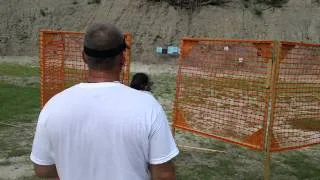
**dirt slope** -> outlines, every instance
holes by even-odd
[[[245,9],[239,0],[235,0],[224,7],[209,6],[203,7],[191,14],[183,10],[176,9],[164,2],[160,2],[156,3],[145,0],[102,0],[100,4],[88,4],[88,0],[58,0],[54,1],[50,0],[0,0],[0,55],[10,56],[15,55],[19,56],[22,55],[33,56],[37,56],[37,40],[39,28],[50,28],[67,30],[84,31],[87,24],[97,19],[106,19],[118,25],[123,31],[127,31],[133,33],[135,46],[134,47],[133,60],[154,62],[163,60],[156,56],[154,48],[158,45],[162,46],[170,43],[178,44],[180,38],[184,36],[222,38],[250,38],[292,40],[301,41],[320,42],[320,6],[312,3],[312,0],[291,0],[282,9],[275,9],[273,8],[263,11],[261,16],[258,16],[249,9]]]

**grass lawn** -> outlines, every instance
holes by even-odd
[[[29,76],[38,76],[39,74],[39,68],[37,67],[31,67],[17,64],[5,63],[1,63],[0,66],[0,76],[4,76],[2,75],[9,76],[16,76],[20,77]]]
[[[39,83],[21,84],[13,82],[11,77],[18,78],[30,78],[38,76],[38,68],[9,64],[5,64],[0,64],[0,77],[7,77],[0,81],[0,122],[10,123],[21,126],[18,128],[0,125],[0,169],[12,165],[19,168],[21,165],[10,159],[14,157],[29,156],[34,130],[34,123],[37,117],[39,110]],[[251,180],[262,179],[263,175],[263,154],[238,146],[212,139],[200,137],[183,131],[177,131],[176,138],[178,144],[184,145],[197,146],[224,151],[226,153],[208,153],[196,151],[188,149],[181,149],[180,155],[174,160],[176,165],[178,180],[186,180],[237,179]],[[271,175],[271,179],[280,180],[297,180],[304,179],[317,180],[320,176],[320,146],[315,146],[311,148],[274,153],[272,157]],[[172,99],[175,93],[175,76],[166,74],[159,74],[150,76],[154,82],[154,94],[164,106],[169,118],[171,118]],[[18,178],[27,180],[38,179],[31,175]],[[242,81],[238,81],[238,84],[246,84]],[[230,79],[226,85],[232,84]],[[26,160],[26,164],[31,163]]]
[[[30,119],[31,116],[39,111],[39,88],[37,87],[22,87],[8,83],[9,82],[0,81],[0,100],[1,98],[0,105],[0,122],[5,122],[16,123],[17,121],[30,122],[35,119]]]

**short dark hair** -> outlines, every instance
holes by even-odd
[[[152,82],[150,80],[149,76],[147,74],[143,73],[136,73],[133,77],[131,83],[130,82],[130,87],[135,89],[138,90],[142,90],[151,91]]]
[[[87,56],[87,64],[89,68],[94,69],[102,69],[100,70],[105,69],[113,69],[111,68],[115,67],[116,62],[116,58],[115,57],[111,58],[99,58]]]
[[[92,56],[92,55],[88,53],[88,49],[91,51],[96,51],[101,52],[116,48],[120,46],[124,43],[124,37],[120,30],[116,27],[113,25],[106,22],[100,21],[101,22],[96,22],[90,25],[89,26],[86,32],[84,39],[84,49],[86,61],[88,65],[89,68],[94,69],[112,69],[117,63],[118,58],[117,58],[121,53],[117,55],[110,57],[100,57]]]

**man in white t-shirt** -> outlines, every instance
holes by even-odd
[[[45,105],[40,114],[38,121],[32,149],[30,157],[35,165],[36,176],[59,178],[63,180],[139,180],[156,179],[171,180],[176,178],[173,164],[171,160],[179,153],[169,127],[165,112],[159,102],[151,96],[142,92],[123,85],[119,81],[120,73],[124,58],[123,52],[126,48],[124,37],[116,27],[106,22],[96,22],[89,26],[85,35],[83,57],[89,68],[88,82],[78,84],[56,95]]]

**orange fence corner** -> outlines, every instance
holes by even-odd
[[[45,104],[51,97],[69,87],[78,83],[87,81],[87,77],[88,69],[82,58],[83,40],[84,33],[80,32],[63,31],[59,31],[46,29],[41,29],[39,35],[39,53],[40,75],[40,94],[41,106],[42,108]],[[121,75],[121,82],[125,84],[129,84],[131,53],[130,48],[125,51],[125,63]],[[128,46],[131,47],[132,45],[132,37],[130,33],[125,33],[125,39]]]
[[[320,45],[280,41],[280,42],[253,40],[223,40],[211,39],[183,38],[181,42],[181,54],[178,73],[176,80],[176,92],[173,110],[173,126],[187,131],[237,144],[259,150],[265,150],[266,139],[270,139],[270,152],[299,148],[320,143]]]

